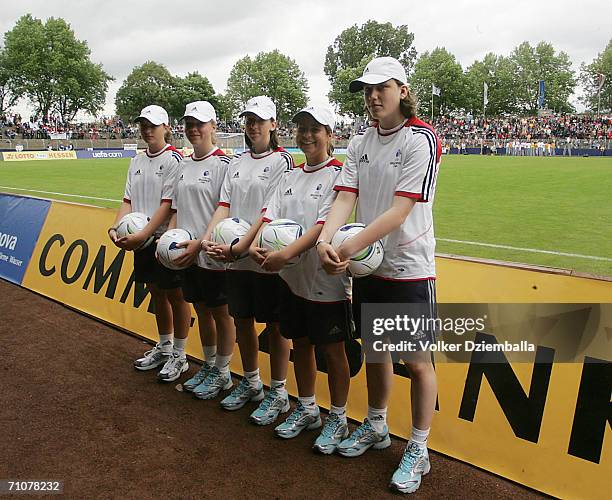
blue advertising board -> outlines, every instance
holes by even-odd
[[[0,194],[0,277],[17,284],[21,284],[31,256],[51,205],[51,201],[12,195]]]
[[[122,150],[103,149],[99,150],[76,150],[77,159],[108,159],[127,158],[131,158],[136,157],[137,151],[133,150]]]

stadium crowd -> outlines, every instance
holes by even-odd
[[[608,149],[612,147],[612,116],[583,115],[559,115],[536,117],[523,117],[515,116],[484,118],[480,117],[439,117],[434,120],[433,125],[447,150],[454,149],[461,152],[469,148],[485,146],[493,151],[505,149],[506,154],[523,155],[545,155],[547,150],[554,154],[554,149],[579,148]],[[0,115],[0,127],[2,131],[2,138],[11,140],[26,139],[51,139],[56,134],[66,134],[66,139],[73,140],[137,139],[139,135],[138,128],[133,124],[124,122],[118,117],[101,118],[98,122],[65,124],[58,118],[47,120],[32,118],[24,121],[20,114]],[[355,123],[343,122],[338,125],[336,135],[339,140],[348,140],[355,131]],[[241,133],[244,129],[239,121],[218,123],[218,131],[226,133]],[[280,137],[293,137],[294,129],[282,125],[277,132]],[[173,135],[182,137],[184,130],[181,123],[173,126]]]

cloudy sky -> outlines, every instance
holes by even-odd
[[[27,13],[39,18],[61,17],[70,23],[78,38],[88,42],[92,60],[103,64],[105,70],[116,79],[110,86],[104,113],[113,114],[115,93],[133,67],[151,59],[163,63],[174,74],[184,75],[194,69],[208,77],[217,92],[224,91],[229,72],[236,61],[244,56],[277,49],[294,59],[305,73],[310,85],[309,97],[312,103],[325,103],[329,85],[323,70],[326,49],[345,28],[372,19],[397,25],[406,24],[415,35],[414,45],[419,53],[442,46],[454,54],[464,68],[490,51],[506,55],[517,45],[526,40],[533,44],[543,40],[568,53],[577,71],[582,61],[589,62],[603,50],[612,36],[612,2],[601,0],[560,0],[496,2],[480,0],[446,0],[423,2],[404,0],[284,0],[222,0],[187,1],[181,0],[64,0],[22,0],[15,2],[3,0],[0,18],[2,34],[12,28],[19,17]]]

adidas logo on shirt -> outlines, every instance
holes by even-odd
[[[292,189],[290,186],[284,193],[285,196],[292,196],[293,194]]]
[[[141,175],[141,171],[139,168],[135,173],[134,175]]]
[[[234,180],[235,179],[239,178],[239,172],[236,172],[233,176]]]
[[[369,163],[369,161],[367,153],[363,154],[359,160],[360,165],[362,163],[370,164]]]

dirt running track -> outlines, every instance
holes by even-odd
[[[307,431],[291,442],[275,439],[271,427],[258,428],[247,421],[252,405],[234,414],[223,411],[215,401],[199,401],[174,389],[176,384],[163,385],[156,383],[155,372],[136,373],[131,362],[148,347],[140,340],[120,332],[19,287],[0,280],[1,395],[0,421],[2,440],[0,459],[0,479],[51,479],[64,481],[64,497],[80,499],[105,498],[173,499],[210,498],[377,498],[388,496],[387,483],[400,458],[404,443],[394,438],[392,448],[384,451],[370,451],[356,459],[316,455],[309,449],[315,434]],[[410,498],[537,498],[537,493],[444,456],[432,452],[432,473],[426,477],[418,493]],[[189,375],[200,367],[192,363]]]

